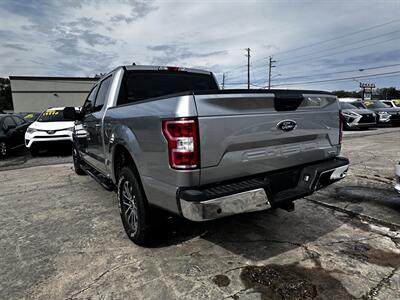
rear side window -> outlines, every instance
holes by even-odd
[[[83,106],[83,108],[87,110],[92,108],[93,107],[95,98],[97,93],[98,87],[98,85],[96,85],[91,91],[86,100]]]
[[[117,104],[119,105],[172,94],[184,92],[194,92],[219,89],[212,75],[183,72],[161,71],[127,71],[124,76],[121,86]]]
[[[104,105],[106,98],[108,94],[108,91],[112,81],[112,77],[111,76],[102,81],[97,95],[94,107],[94,111],[100,111]]]
[[[13,126],[16,126],[16,124],[11,117],[6,117],[3,122],[3,129],[6,130],[11,126],[9,125]]]
[[[15,122],[17,125],[18,126],[19,126],[25,123],[25,119],[24,121],[22,118],[15,116],[12,117]]]

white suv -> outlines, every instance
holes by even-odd
[[[74,120],[68,119],[64,117],[64,107],[53,107],[55,108],[50,108],[43,112],[38,119],[29,126],[25,134],[25,146],[30,149],[33,156],[37,155],[39,149],[46,149],[46,146],[58,142],[72,142],[72,135],[74,127]],[[75,111],[79,112],[79,108],[75,107]]]

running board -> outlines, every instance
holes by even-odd
[[[81,164],[81,168],[85,171],[84,172],[90,176],[97,182],[105,189],[108,191],[115,191],[115,186],[112,181],[99,172],[94,169],[87,164]]]

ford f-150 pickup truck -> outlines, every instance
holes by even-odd
[[[274,208],[294,209],[293,201],[345,177],[349,163],[348,159],[339,156],[341,145],[342,121],[337,98],[330,93],[318,91],[278,90],[219,90],[217,82],[212,73],[201,70],[171,67],[135,66],[121,66],[112,71],[97,82],[89,94],[79,114],[72,108],[66,108],[64,113],[75,119],[73,155],[74,168],[77,174],[89,174],[106,188],[116,190],[123,226],[130,239],[137,244],[143,245],[152,238],[153,208],[160,208],[194,221],[204,221],[230,215]]]

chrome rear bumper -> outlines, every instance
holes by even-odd
[[[271,207],[282,207],[300,198],[311,194],[315,191],[345,177],[349,166],[348,160],[343,158],[337,158],[336,160],[311,165],[299,168],[301,171],[297,185],[292,188],[283,190],[280,192],[272,193],[268,182],[269,175],[262,176],[258,179],[237,182],[206,189],[184,189],[178,192],[178,197],[182,216],[193,221],[206,221],[232,215],[250,212],[266,210]],[[253,185],[253,188],[239,192],[232,190],[231,194],[227,195],[227,190],[236,188],[245,185]],[[218,196],[218,192],[224,193],[223,196]]]
[[[210,220],[236,214],[265,210],[271,207],[270,203],[268,201],[266,191],[262,188],[252,190],[240,193],[209,200],[198,202],[192,202],[180,199],[182,214],[184,217],[193,221],[203,221]]]

